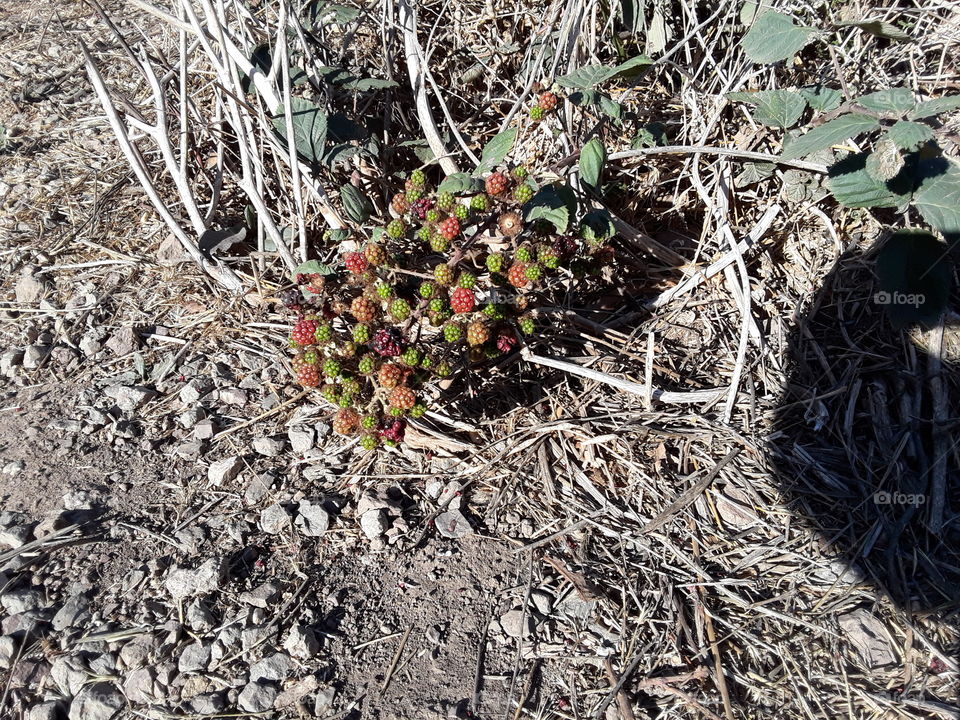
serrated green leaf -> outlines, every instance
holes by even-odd
[[[606,159],[606,151],[601,141],[595,137],[586,143],[581,150],[579,161],[579,168],[581,177],[585,183],[595,190],[599,185],[602,169]]]
[[[871,177],[866,170],[867,153],[858,153],[847,157],[832,166],[825,184],[839,203],[851,208],[880,207],[904,208],[908,205],[913,187],[913,181],[909,173],[902,172],[896,177],[887,181],[878,181]]]
[[[952,280],[952,265],[950,261],[948,247],[929,232],[912,230],[901,230],[890,237],[879,251],[876,261],[879,292],[874,296],[874,301],[882,306],[895,328],[901,328],[916,323],[929,328],[937,323],[948,303]]]
[[[799,89],[799,92],[807,101],[811,108],[820,112],[829,112],[840,106],[842,100],[842,96],[839,90],[818,86]]]
[[[901,149],[908,150],[917,150],[925,143],[934,137],[933,130],[925,124],[907,121],[899,121],[887,130],[886,136]]]
[[[850,113],[829,121],[811,130],[804,135],[794,140],[787,146],[782,154],[783,159],[794,159],[803,157],[819,150],[825,149],[848,139],[878,128],[879,124],[878,120],[870,116],[856,113]]]
[[[872,179],[879,182],[885,182],[895,177],[904,167],[904,159],[895,143],[890,139],[885,137],[875,145],[873,150],[868,156],[865,163],[865,170]]]
[[[901,41],[912,41],[911,36],[901,30],[891,23],[880,20],[869,20],[865,21],[849,21],[839,22],[835,24],[838,27],[853,26],[878,37],[886,39]]]
[[[587,90],[592,88],[608,78],[611,68],[597,64],[582,67],[566,75],[556,78],[556,82],[563,87]]]
[[[297,97],[291,97],[291,111],[294,134],[294,145],[299,155],[311,162],[317,162],[323,157],[324,145],[327,133],[327,118],[322,109],[308,100]],[[280,111],[273,119],[274,127],[281,138],[287,143],[287,130],[285,112],[282,107]]]
[[[914,109],[916,102],[913,92],[905,88],[891,88],[875,92],[855,99],[854,102],[868,109],[880,112],[891,112],[902,113]]]
[[[727,99],[755,104],[756,108],[753,116],[758,121],[765,125],[787,129],[793,126],[799,119],[807,105],[807,101],[801,93],[788,90],[775,90],[771,91],[727,93]]]
[[[352,221],[359,224],[365,222],[370,216],[372,212],[372,207],[367,197],[363,192],[353,185],[348,183],[342,186],[340,192],[345,211]]]
[[[917,120],[931,117],[944,112],[960,109],[960,95],[953,95],[920,102],[912,112],[907,116],[912,120]]]
[[[960,238],[960,165],[955,161],[942,157],[938,157],[927,163],[917,191],[914,197],[914,203],[924,219],[930,226],[947,236]]]
[[[483,185],[482,181],[473,177],[466,173],[456,173],[448,176],[441,182],[437,189],[437,192],[449,192],[454,194],[463,193],[471,193],[479,191]]]
[[[329,275],[334,271],[327,265],[315,260],[311,260],[305,262],[300,265],[293,271],[292,275],[294,278],[299,274],[308,275],[312,274]]]
[[[761,163],[747,162],[743,164],[741,171],[736,177],[734,181],[735,186],[739,188],[759,182],[773,175],[777,165],[770,163]]]
[[[544,187],[524,206],[525,222],[531,223],[537,220],[545,220],[549,222],[561,233],[565,232],[568,226],[571,212],[569,205],[570,199],[565,197],[556,185],[549,185]]]
[[[741,44],[746,55],[756,63],[773,63],[792,57],[810,42],[816,30],[812,28],[795,25],[789,16],[775,11],[766,11],[759,16],[743,38]]]
[[[329,245],[337,245],[347,239],[351,236],[351,231],[344,228],[339,228],[335,229],[330,229],[324,232],[324,241]]]
[[[490,140],[484,148],[481,155],[481,162],[477,172],[489,171],[502,162],[511,150],[515,141],[517,134],[516,128],[503,131]]]
[[[588,90],[584,90],[575,92],[570,94],[568,98],[573,104],[582,107],[589,106],[597,103],[599,94],[593,90]]]

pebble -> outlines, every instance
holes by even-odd
[[[47,701],[35,705],[30,708],[27,716],[27,720],[59,720],[62,716],[59,702],[54,701]]]
[[[90,599],[84,594],[77,594],[70,597],[53,617],[52,624],[55,631],[62,631],[77,626],[81,621],[86,619],[90,615],[89,611]]]
[[[123,691],[127,699],[132,702],[145,705],[151,703],[153,699],[154,681],[154,673],[152,668],[144,667],[135,670],[126,677],[123,684]]]
[[[216,625],[216,619],[209,607],[203,601],[198,598],[189,604],[186,611],[186,621],[193,630],[203,633],[208,632]]]
[[[221,389],[219,392],[219,400],[228,405],[241,406],[247,404],[247,394],[244,390],[234,387]]]
[[[275,457],[280,455],[283,451],[285,447],[285,442],[282,438],[268,437],[259,437],[253,440],[253,449],[259,454],[266,457]]]
[[[140,339],[136,332],[130,327],[126,327],[120,329],[112,335],[106,342],[106,347],[119,357],[127,355],[137,350],[140,346]]]
[[[180,425],[186,429],[192,429],[202,420],[206,418],[206,413],[204,409],[200,407],[191,407],[178,415],[177,420]]]
[[[37,369],[51,351],[49,346],[38,344],[31,344],[25,348],[22,365],[26,369],[30,370]]]
[[[240,601],[252,606],[260,608],[267,608],[271,602],[275,600],[279,594],[281,587],[278,582],[270,581],[262,584],[252,590],[241,593],[239,597]]]
[[[374,509],[364,512],[360,517],[360,521],[361,529],[368,538],[378,538],[386,532],[389,526],[386,511],[383,509]]]
[[[313,448],[316,434],[314,428],[307,426],[295,426],[288,429],[287,436],[291,446],[292,451],[297,454],[303,454]]]
[[[116,389],[115,400],[118,408],[125,412],[132,412],[142,407],[157,395],[152,389],[141,386],[122,386]]]
[[[328,530],[330,522],[329,515],[323,507],[320,499],[305,499],[300,501],[296,520],[296,524],[303,534],[310,537],[314,537],[319,536]]]
[[[291,661],[290,657],[284,653],[277,652],[269,655],[250,666],[250,679],[255,682],[258,681],[272,681],[281,682],[286,678],[290,671]]]
[[[276,474],[271,471],[266,471],[251,480],[246,489],[244,495],[244,500],[247,505],[256,505],[267,496],[273,483],[276,478]]]
[[[222,558],[211,558],[195,569],[178,568],[170,571],[165,580],[165,586],[169,594],[175,599],[179,599],[211,592],[219,588],[226,572],[226,564]]]
[[[50,675],[53,681],[62,694],[68,697],[76,695],[89,678],[89,670],[84,662],[78,657],[70,655],[60,655],[53,660]]]
[[[207,418],[196,423],[193,429],[194,437],[198,440],[205,440],[210,439],[218,432],[218,425],[213,419]]]
[[[33,524],[21,524],[0,528],[0,545],[5,545],[14,549],[19,548],[33,539]]]
[[[229,456],[211,464],[208,469],[208,478],[212,484],[218,486],[232,481],[237,477],[244,466],[243,459],[239,456]]]
[[[178,661],[178,669],[180,673],[200,672],[206,670],[211,660],[211,645],[199,642],[195,642],[186,646],[181,652]]]
[[[0,636],[0,670],[4,670],[9,669],[12,665],[17,653],[17,644],[16,639],[8,635]]]
[[[533,624],[532,619],[527,613],[525,618],[522,610],[516,609],[506,612],[500,619],[500,624],[505,634],[510,637],[517,638],[529,635],[533,630]]]
[[[278,534],[287,529],[290,523],[290,517],[282,505],[275,503],[261,511],[259,518],[259,523],[262,530],[269,534]]]
[[[444,537],[455,539],[461,539],[471,534],[473,531],[468,521],[459,510],[451,510],[437,516],[435,520],[435,524],[438,531]]]
[[[278,693],[277,689],[272,686],[254,682],[249,682],[240,693],[237,699],[237,703],[242,710],[252,713],[260,713],[272,709]]]
[[[46,290],[46,285],[41,279],[33,275],[24,275],[18,279],[15,288],[15,295],[17,303],[29,305],[32,305],[38,302]]]
[[[0,356],[0,374],[6,377],[13,377],[16,368],[22,365],[24,357],[24,351],[17,348],[12,348],[3,352]]]
[[[304,660],[311,658],[316,655],[320,648],[320,644],[313,630],[307,626],[298,624],[291,628],[283,644],[283,649],[293,656],[299,659]]]
[[[13,615],[27,612],[39,608],[43,601],[43,596],[39,591],[31,589],[22,589],[3,593],[0,597],[0,603],[9,615]]]
[[[113,684],[106,682],[99,682],[84,686],[75,697],[71,703],[69,714],[70,720],[111,720],[126,704],[123,696]]]

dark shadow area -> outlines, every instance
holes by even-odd
[[[771,467],[779,474],[786,501],[797,517],[809,523],[822,537],[826,553],[840,556],[861,580],[876,587],[878,595],[888,597],[913,620],[927,618],[960,627],[960,381],[960,369],[943,354],[942,364],[905,331],[894,330],[880,303],[872,258],[853,250],[839,260],[809,307],[805,309],[790,340],[787,388],[781,402],[770,441]],[[960,660],[960,645],[939,648],[949,657]]]

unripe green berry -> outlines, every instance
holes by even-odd
[[[533,318],[529,316],[523,316],[518,321],[518,326],[522,333],[526,335],[534,334],[535,329],[535,322]]]
[[[452,193],[444,191],[437,194],[437,198],[436,203],[438,208],[445,211],[452,209],[455,201],[455,199]]]
[[[479,212],[486,211],[489,207],[489,200],[486,194],[480,193],[471,198],[470,209]]]
[[[426,413],[427,408],[424,403],[418,402],[410,409],[409,413],[410,417],[414,418],[418,418],[423,417]]]
[[[401,354],[400,358],[403,363],[411,367],[414,367],[418,365],[420,360],[420,351],[413,347],[409,347]]]
[[[409,180],[412,185],[419,188],[423,188],[426,183],[426,178],[425,173],[420,169],[412,171],[409,177]]]
[[[514,198],[517,202],[522,204],[528,202],[533,196],[533,190],[528,184],[519,184],[514,190],[513,194]]]
[[[369,325],[363,324],[359,324],[353,327],[352,335],[354,342],[361,344],[365,344],[370,341],[371,333]]]
[[[392,293],[392,288],[386,283],[380,280],[375,287],[376,293],[379,297],[383,299],[387,299],[391,297]]]
[[[448,377],[452,373],[452,369],[448,361],[441,361],[436,367],[434,371],[437,376],[442,377]]]
[[[455,208],[453,213],[456,218],[461,221],[465,221],[469,216],[469,210],[466,205],[461,204],[457,204]]]
[[[390,305],[390,312],[394,319],[401,322],[408,318],[411,310],[409,302],[402,298],[398,298]]]
[[[436,313],[443,312],[446,308],[446,302],[442,297],[437,297],[430,300],[428,307],[429,311]]]
[[[443,286],[447,286],[450,285],[453,279],[451,269],[445,264],[438,264],[434,270],[434,276],[437,283]]]
[[[378,420],[376,415],[369,414],[362,417],[360,422],[361,428],[369,430],[373,429],[377,426]]]
[[[537,105],[530,109],[529,114],[531,119],[535,121],[540,121],[545,117],[545,112],[543,108]]]
[[[341,388],[343,393],[347,395],[354,395],[360,391],[360,383],[355,378],[348,378],[341,381]]]
[[[429,209],[426,214],[426,221],[430,223],[437,223],[441,218],[441,214],[439,210],[435,209]]]
[[[364,434],[360,440],[360,445],[364,450],[371,451],[376,449],[378,445],[378,440],[376,436],[372,434]]]
[[[325,323],[318,326],[314,334],[315,342],[322,343],[327,343],[332,339],[333,333],[332,327],[329,324]]]
[[[493,273],[498,273],[502,271],[504,266],[504,259],[503,255],[495,253],[490,255],[486,258],[486,266],[489,271]]]
[[[359,360],[358,365],[358,371],[362,374],[366,375],[373,372],[375,368],[375,361],[373,357],[368,354]]]
[[[432,298],[436,292],[436,287],[432,282],[428,281],[424,281],[420,286],[419,291],[420,296],[427,299]]]
[[[351,407],[353,403],[352,398],[350,395],[344,393],[339,396],[337,400],[337,404],[342,408],[347,408]]]
[[[406,225],[402,219],[393,219],[387,226],[386,231],[388,236],[394,239],[398,239],[403,236],[406,230]]]
[[[409,204],[412,204],[423,197],[423,191],[418,189],[411,189],[406,192],[406,199]]]
[[[322,388],[321,393],[325,400],[333,404],[336,404],[338,396],[338,391],[335,385],[327,384]]]
[[[473,289],[476,284],[476,276],[472,273],[464,270],[460,275],[457,283],[459,288]]]
[[[437,232],[433,232],[431,235],[430,242],[431,249],[435,252],[440,253],[444,253],[448,251],[450,247],[450,241],[441,234]]]
[[[318,362],[319,356],[316,350],[312,348],[309,348],[302,353],[301,358],[304,363],[310,365],[314,365]]]
[[[528,171],[525,167],[521,166],[517,166],[510,172],[517,181],[521,182],[528,177]]]
[[[423,226],[416,231],[416,236],[420,241],[429,243],[434,233],[432,228],[428,226]]]
[[[448,342],[452,343],[460,340],[463,334],[463,330],[462,326],[456,323],[448,323],[443,329],[444,339]]]
[[[542,266],[538,264],[534,263],[526,268],[525,275],[529,280],[534,281],[539,280],[542,275]]]
[[[516,262],[529,263],[533,261],[532,253],[529,247],[525,246],[520,246],[517,250],[515,254],[515,258]]]
[[[428,355],[424,355],[421,359],[420,363],[420,367],[424,369],[429,369],[433,366],[434,362],[433,358]]]
[[[484,307],[483,312],[489,319],[498,320],[505,318],[505,314],[501,306],[496,304],[489,304]]]
[[[388,410],[388,414],[393,417],[402,417],[404,413],[404,410],[400,408],[391,406]]]
[[[323,362],[323,374],[328,377],[332,378],[338,376],[341,371],[341,366],[339,362],[332,358],[329,358]]]

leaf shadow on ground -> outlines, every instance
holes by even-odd
[[[887,598],[916,626],[930,627],[932,622],[951,629],[954,644],[960,624],[960,445],[956,399],[960,394],[960,371],[945,359],[941,364],[907,334],[893,329],[877,299],[872,259],[856,251],[847,253],[836,263],[790,338],[788,384],[776,415],[768,446],[770,464],[778,478],[784,502],[819,535],[826,551],[844,566],[839,584],[850,580],[875,587],[878,596]],[[943,521],[937,529],[934,494],[943,497]],[[946,656],[960,661],[960,644],[940,648]],[[936,411],[938,396],[954,403]]]

